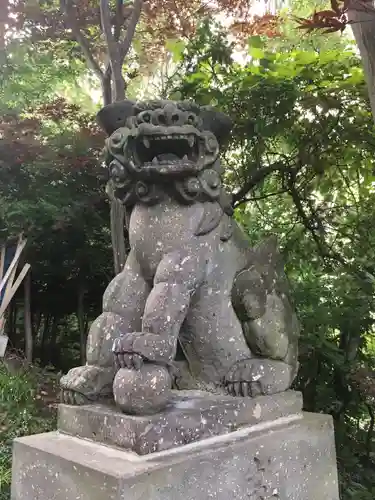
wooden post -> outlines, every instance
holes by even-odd
[[[0,255],[0,295],[3,291],[2,299],[0,303],[0,358],[4,357],[6,348],[8,343],[8,337],[4,334],[5,322],[5,314],[8,307],[16,292],[26,276],[27,276],[31,267],[29,264],[25,264],[21,271],[16,278],[17,269],[22,252],[26,245],[27,240],[23,238],[22,233],[18,239],[16,250],[8,269],[5,269],[6,251],[6,244],[2,247]],[[26,328],[26,315],[28,314],[26,310],[26,302],[25,304],[25,320],[26,350],[29,349],[29,337],[28,339],[29,332]]]

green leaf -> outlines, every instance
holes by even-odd
[[[297,64],[307,65],[312,63],[316,61],[318,57],[317,53],[311,52],[298,52],[296,56],[295,60]]]
[[[253,35],[255,36],[251,36],[248,40],[248,46],[251,47],[258,48],[262,48],[265,46],[265,42],[266,41],[262,40],[261,36],[257,35]]]
[[[172,54],[174,63],[175,62],[177,62],[181,61],[183,53],[186,47],[185,42],[179,39],[170,39],[166,41],[166,49]]]
[[[263,50],[259,48],[250,46],[248,51],[250,56],[255,59],[260,59],[264,60],[265,56],[265,54]]]

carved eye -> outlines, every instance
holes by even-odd
[[[137,181],[136,187],[135,189],[138,196],[141,197],[142,197],[148,194],[149,189],[147,185],[141,181],[139,181],[138,183]]]

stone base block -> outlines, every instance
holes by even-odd
[[[289,391],[271,396],[262,396],[255,398],[248,398],[216,395],[201,391],[186,391],[176,391],[167,409],[153,416],[133,416],[122,413],[115,407],[100,405],[76,406],[60,405],[58,429],[63,432],[77,437],[90,439],[100,443],[132,450],[141,455],[169,449],[210,437],[230,433],[243,427],[302,413],[302,396],[299,392]]]
[[[229,500],[339,500],[333,429],[331,417],[318,414],[304,414],[287,416],[240,429],[225,435],[215,436],[164,451],[142,455],[57,432],[17,439],[14,444],[13,461],[12,500]]]

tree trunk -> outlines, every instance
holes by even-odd
[[[42,318],[43,318],[41,311],[37,311],[36,313],[34,310],[33,319],[34,323],[33,336],[38,339],[40,327],[42,322]]]
[[[85,324],[84,305],[85,287],[81,284],[78,291],[77,312],[77,317],[80,335],[80,351],[81,365],[85,365],[86,361],[86,333]]]
[[[111,67],[109,63],[101,79],[101,85],[103,101],[104,107],[112,102],[112,76]]]
[[[51,364],[56,367],[59,366],[60,361],[59,358],[59,354],[57,351],[57,343],[58,329],[60,318],[55,316],[52,324],[51,331],[49,337],[48,348],[45,352],[44,356],[45,356],[43,361],[45,365]],[[48,353],[48,356],[45,354]]]
[[[126,252],[124,232],[125,216],[125,211],[123,206],[120,201],[115,198],[114,196],[112,184],[109,182],[106,187],[106,191],[111,203],[110,221],[111,225],[111,238],[114,262],[114,270],[116,275],[121,272],[125,264],[126,256]]]
[[[45,361],[44,360],[45,355],[44,354],[46,341],[48,336],[51,320],[51,316],[50,314],[46,314],[44,318],[44,323],[43,328],[41,333],[40,344],[39,352],[40,352],[39,356],[41,361]]]
[[[100,0],[100,18],[102,30],[107,45],[108,61],[104,72],[92,52],[93,44],[87,39],[85,34],[81,29],[77,20],[77,2],[70,0],[60,0],[61,9],[65,13],[68,24],[80,46],[89,68],[91,68],[100,80],[104,106],[116,101],[125,100],[126,88],[125,79],[123,73],[123,67],[124,61],[130,51],[135,32],[141,16],[144,3],[144,0],[135,0],[129,12],[129,16],[124,16],[124,0],[116,0],[115,5],[116,13],[114,27],[112,21],[110,0]],[[111,237],[113,250],[115,275],[123,269],[126,257],[124,230],[125,211],[123,205],[111,195],[110,199],[111,209],[110,215],[111,227]],[[125,33],[121,41],[121,32],[125,27]]]
[[[114,264],[114,270],[116,275],[121,272],[124,266],[126,258],[125,242],[124,233],[124,208],[119,200],[111,200],[111,238],[113,250]]]
[[[375,122],[375,11],[371,10],[372,6],[370,3],[367,11],[363,3],[357,5],[357,1],[354,0],[348,12],[348,16],[355,39],[358,46],[364,69],[364,72],[367,84],[372,113]]]
[[[11,345],[14,346],[16,345],[16,327],[18,311],[17,305],[15,300],[14,299],[11,303],[7,313],[6,324],[7,329],[7,333]]]
[[[31,314],[31,274],[32,273],[28,272],[24,280],[24,320],[25,342],[25,356],[26,360],[29,365],[32,363],[33,355],[33,336]]]

